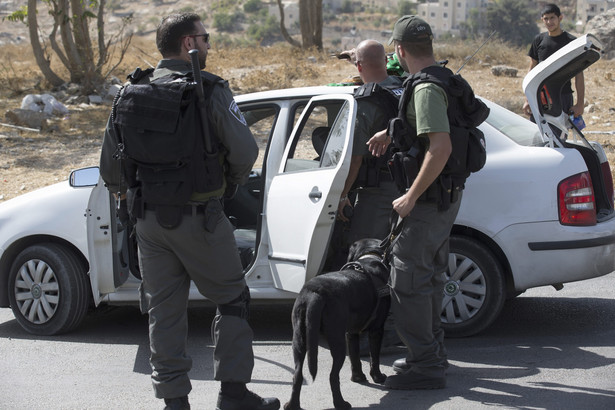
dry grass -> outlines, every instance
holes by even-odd
[[[48,130],[38,133],[0,126],[0,202],[56,181],[65,180],[71,169],[97,163],[102,135],[109,112],[109,106],[85,106],[70,106],[70,115],[52,120]],[[325,84],[342,80],[357,73],[354,66],[330,56],[328,52],[306,51],[295,49],[285,44],[268,47],[221,49],[214,44],[208,58],[208,70],[227,79],[234,92],[241,93],[270,89]],[[527,69],[527,58],[524,52],[491,40],[463,69],[462,74],[473,86],[476,93],[519,113],[523,100],[521,81]],[[607,134],[614,131],[615,115],[614,76],[615,62],[601,60],[586,71],[586,101],[588,105],[585,116],[589,137],[602,143],[608,154],[611,166],[615,171],[615,136]],[[41,81],[32,56],[24,52],[24,47],[4,46],[1,51],[6,57],[0,65],[0,112],[19,107],[25,93],[46,93],[46,86]],[[121,79],[137,66],[145,67],[156,64],[159,58],[151,37],[135,37],[128,57],[114,74]],[[436,58],[449,58],[449,67],[456,71],[482,42],[459,42],[437,46]],[[493,76],[490,71],[491,65],[508,65],[519,69],[519,76],[515,78]]]

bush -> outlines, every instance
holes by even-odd
[[[245,13],[255,13],[259,11],[262,7],[263,5],[261,1],[259,0],[247,0],[245,4],[243,5],[243,9]]]
[[[249,26],[247,32],[249,38],[253,40],[262,45],[272,44],[272,43],[281,39],[281,35],[278,21],[276,17],[272,15],[268,15],[264,21],[258,22]]]
[[[231,32],[240,31],[240,27],[239,25],[243,18],[244,17],[242,13],[238,11],[234,13],[221,12],[214,14],[213,19],[213,27],[222,32]]]
[[[409,0],[400,0],[398,4],[398,12],[399,16],[409,15],[416,14],[416,10],[413,5]]]

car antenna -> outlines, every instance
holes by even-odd
[[[471,56],[467,58],[460,68],[459,68],[455,74],[458,74],[467,63],[467,62],[471,60],[490,39],[497,31],[498,30],[494,30],[488,37],[478,48]]]

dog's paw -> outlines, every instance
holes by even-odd
[[[374,383],[381,384],[383,384],[385,381],[387,377],[387,376],[379,372],[380,373],[370,374]]]
[[[366,377],[363,373],[358,373],[360,374],[353,374],[351,377],[351,381],[357,383],[363,383],[367,382],[367,378]]]
[[[348,410],[352,408],[351,404],[343,400],[339,402],[334,402],[334,406],[336,410]]]
[[[288,402],[284,404],[284,410],[302,410],[300,406],[294,403]]]

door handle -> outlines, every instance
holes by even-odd
[[[309,198],[315,200],[321,199],[322,197],[322,193],[317,187],[313,187],[310,193],[309,194]]]

